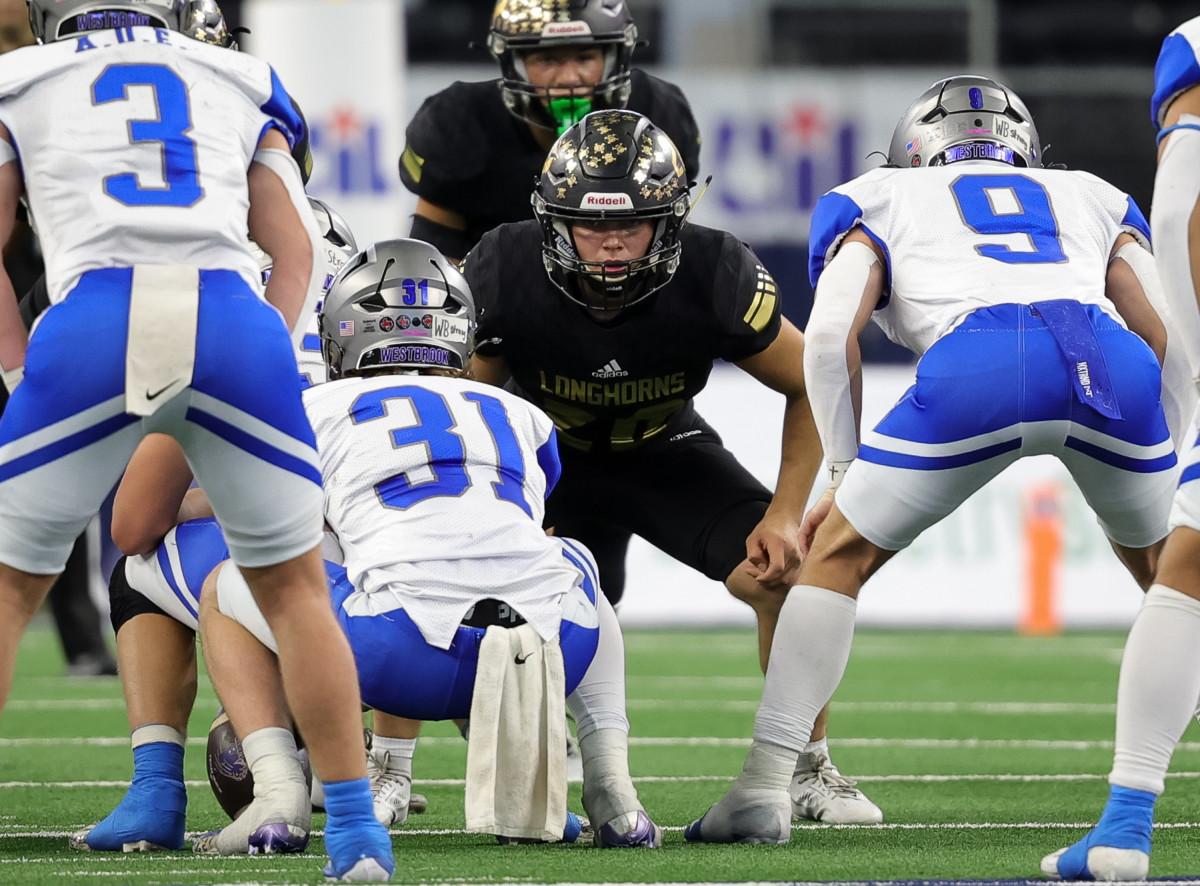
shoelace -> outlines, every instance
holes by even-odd
[[[854,797],[859,793],[856,787],[857,781],[842,775],[827,759],[820,761],[818,767],[809,777],[819,782],[833,795],[843,797]]]

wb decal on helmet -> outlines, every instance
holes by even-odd
[[[1040,140],[1031,116],[1022,100],[1004,85],[980,76],[960,75],[934,83],[910,106],[898,122],[891,140],[888,161],[890,165],[939,166],[967,160],[992,160],[1019,167],[1039,167],[1043,166]]]
[[[104,29],[147,26],[177,31],[198,41],[233,49],[237,46],[216,0],[77,0],[28,0],[29,17],[33,34],[39,43],[46,43],[84,32]]]
[[[625,107],[629,97],[631,57],[637,41],[637,28],[624,0],[499,0],[494,9],[487,45],[501,67],[500,88],[505,105],[512,113],[536,126],[561,134],[591,111]],[[569,95],[533,85],[528,79],[524,62],[526,53],[568,46],[597,46],[604,51],[604,70],[599,82],[569,89]]]
[[[333,280],[318,318],[322,351],[330,381],[373,369],[405,370],[442,369],[457,371],[466,369],[475,344],[476,317],[473,295],[458,269],[429,244],[417,240],[399,239],[374,243],[352,257]]]
[[[551,151],[533,196],[534,212],[543,229],[543,263],[551,280],[569,299],[587,307],[614,310],[632,306],[666,284],[678,269],[681,249],[679,234],[690,209],[690,192],[683,160],[669,137],[645,116],[629,111],[593,112],[558,138]],[[623,221],[650,222],[654,229],[646,256],[628,261],[584,262],[578,255],[571,225]]]

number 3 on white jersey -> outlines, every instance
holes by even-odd
[[[186,135],[193,128],[188,93],[184,82],[169,66],[153,64],[115,64],[105,69],[92,85],[93,100],[97,105],[129,99],[129,86],[147,86],[152,88],[159,116],[152,120],[130,120],[128,128],[130,144],[157,143],[162,146],[165,188],[144,188],[133,173],[113,175],[104,179],[104,189],[107,194],[126,206],[162,206],[191,207],[204,196],[199,181],[196,143]]]

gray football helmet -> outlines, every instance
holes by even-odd
[[[309,196],[308,201],[316,219],[318,228],[325,243],[323,259],[325,263],[326,274],[323,286],[323,292],[327,292],[334,278],[342,267],[358,250],[353,234],[344,218],[325,203],[315,197]],[[251,241],[251,250],[259,264],[264,285],[269,278],[273,265],[272,258]]]
[[[964,160],[993,160],[1019,167],[1039,167],[1043,165],[1041,143],[1030,113],[1021,99],[1004,85],[982,76],[960,75],[941,80],[930,87],[905,111],[894,131],[888,154],[888,165],[916,167],[945,165]]]
[[[149,26],[177,31],[202,42],[229,48],[238,48],[216,0],[104,0],[27,0],[31,27],[38,43],[48,43],[83,32],[120,27]]]
[[[498,0],[486,45],[500,65],[502,77],[500,83],[503,100],[511,112],[536,126],[561,132],[591,111],[625,107],[631,90],[630,69],[632,54],[637,42],[637,29],[625,0]],[[531,51],[578,45],[601,47],[605,54],[605,67],[599,84],[574,88],[571,95],[551,97],[546,89],[536,87],[529,82],[524,65],[524,54]]]
[[[367,370],[465,370],[475,346],[476,312],[471,290],[459,270],[431,245],[411,238],[376,242],[352,257],[333,280],[318,318],[323,355],[330,381]]]

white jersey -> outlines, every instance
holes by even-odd
[[[563,558],[562,547],[543,532],[544,500],[559,471],[553,422],[535,406],[496,387],[458,379],[422,376],[387,375],[368,379],[342,379],[307,389],[303,397],[315,433],[324,477],[326,520],[339,539],[348,578],[357,590],[344,604],[348,616],[368,616],[404,608],[429,644],[447,649],[465,613],[478,599],[495,598],[510,604],[547,640],[557,635],[562,615],[559,601],[578,579],[578,571]]]
[[[324,383],[327,379],[327,368],[322,356],[319,332],[318,312],[314,311],[308,319],[303,336],[297,344],[295,353],[303,387],[307,387]]]
[[[1151,103],[1151,116],[1156,127],[1162,127],[1168,106],[1172,100],[1184,91],[1200,82],[1200,16],[1181,24],[1165,38],[1156,63],[1154,90]]]
[[[1121,232],[1130,232],[1148,247],[1150,226],[1129,196],[1089,173],[1049,169],[1020,169],[989,161],[925,168],[879,168],[823,195],[814,212],[810,241],[810,276],[814,286],[845,235],[859,226],[886,252],[890,276],[884,298],[872,316],[889,338],[920,355],[971,312],[997,304],[1025,304],[1062,298],[1098,306],[1123,324],[1115,306],[1105,297],[1105,280],[1111,248]]]
[[[257,291],[262,291],[257,265],[247,247],[248,188],[246,174],[264,130],[274,123],[293,144],[304,126],[270,66],[252,56],[208,45],[169,30],[136,27],[85,33],[43,46],[25,48],[0,56],[0,120],[9,130],[21,162],[32,223],[40,235],[51,303],[59,303],[83,273],[97,268],[143,264],[171,264],[238,271]]]

